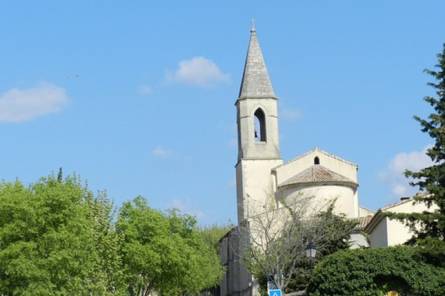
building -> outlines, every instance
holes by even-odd
[[[236,166],[237,200],[238,228],[237,226],[220,240],[220,249],[222,261],[226,268],[226,274],[220,286],[219,295],[255,295],[255,281],[243,266],[239,258],[240,242],[243,238],[239,227],[253,217],[262,214],[272,204],[279,208],[282,203],[292,203],[305,196],[311,196],[311,210],[321,210],[335,199],[334,211],[339,214],[343,214],[348,218],[368,221],[372,212],[359,206],[358,189],[358,165],[317,148],[286,162],[280,157],[278,99],[273,89],[254,26],[250,32],[250,38],[239,95],[236,101],[238,136],[238,158]],[[367,239],[358,233],[351,237],[354,247],[367,246]]]
[[[393,246],[403,244],[409,240],[414,234],[409,228],[400,221],[388,218],[385,214],[389,212],[398,213],[420,213],[431,210],[423,203],[415,203],[412,198],[401,198],[400,202],[389,205],[379,209],[366,226],[364,227],[364,231],[368,234],[369,244],[371,248]]]
[[[240,90],[239,96],[236,102],[238,134],[238,160],[236,166],[238,222],[242,222],[252,216],[262,212],[265,204],[269,202],[271,197],[281,200],[291,200],[303,195],[313,195],[318,204],[323,201],[337,199],[336,206],[336,212],[345,214],[348,218],[357,218],[365,211],[360,208],[358,200],[358,192],[357,165],[351,162],[317,148],[286,162],[280,157],[279,130],[278,97],[275,95],[258,40],[255,28],[252,28],[251,35]]]

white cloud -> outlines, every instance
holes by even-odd
[[[44,82],[32,88],[22,89],[14,88],[0,94],[0,122],[22,122],[30,120],[40,116],[61,111],[68,102],[69,98],[65,90],[65,89],[50,83]]]
[[[284,119],[285,120],[293,122],[301,118],[302,118],[302,113],[300,110],[291,108],[283,108],[280,113],[280,117]]]
[[[198,86],[202,87],[211,86],[229,81],[229,74],[223,73],[219,67],[213,61],[203,57],[193,57],[193,58],[185,60],[180,61],[176,70],[172,73],[167,73],[167,78],[170,80],[189,85]]]
[[[160,158],[166,158],[172,155],[172,151],[161,146],[156,146],[151,152],[153,156]]]
[[[426,154],[427,147],[420,151],[405,152],[397,153],[390,162],[387,167],[380,175],[383,181],[389,185],[393,194],[398,197],[412,195],[416,192],[416,188],[409,185],[409,181],[404,175],[405,170],[417,171],[426,167],[430,166],[432,162]]]
[[[147,85],[142,85],[140,86],[139,86],[138,90],[138,94],[144,96],[148,96],[152,94],[153,92],[153,90],[151,86]]]

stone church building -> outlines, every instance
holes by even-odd
[[[361,227],[359,233],[351,235],[351,247],[368,247],[370,242],[361,233],[372,218],[374,213],[360,206],[358,190],[358,166],[354,163],[317,148],[311,150],[288,161],[282,159],[280,153],[278,99],[272,86],[254,26],[250,32],[250,39],[238,98],[236,102],[238,135],[238,159],[236,165],[237,208],[238,226],[234,228],[220,240],[220,256],[226,271],[224,278],[215,294],[223,296],[230,295],[256,295],[255,288],[256,282],[243,266],[238,251],[240,247],[240,226],[251,218],[264,212],[267,204],[274,203],[279,207],[279,201],[293,202],[302,196],[311,196],[311,201],[318,205],[323,205],[335,200],[335,212],[351,219],[358,219]]]

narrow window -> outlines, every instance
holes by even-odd
[[[256,142],[266,142],[266,133],[265,116],[264,112],[259,108],[255,111],[254,116],[254,137]]]
[[[314,163],[315,165],[319,165],[320,163],[319,157],[317,155],[314,159]]]

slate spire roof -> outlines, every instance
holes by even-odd
[[[240,89],[239,98],[244,98],[248,97],[255,98],[276,98],[268,73],[261,49],[258,40],[255,26],[253,23],[250,33],[250,38],[248,50],[241,84]]]

